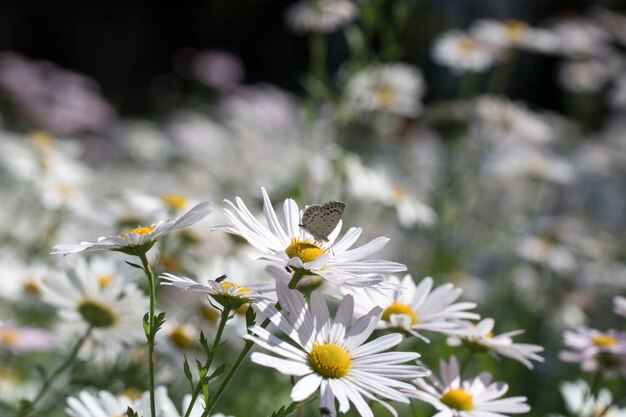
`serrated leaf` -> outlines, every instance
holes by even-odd
[[[216,370],[208,376],[207,380],[209,380],[213,379],[223,373],[225,369],[225,365],[223,364],[214,369]]]
[[[149,324],[149,313],[146,313],[143,317],[143,327],[145,335],[149,338],[150,337]]]
[[[245,313],[246,325],[248,328],[256,323],[256,314],[253,308],[248,308]]]
[[[193,378],[188,361],[185,355],[184,358],[183,366],[184,370],[184,373],[188,381],[191,383],[193,382]]]

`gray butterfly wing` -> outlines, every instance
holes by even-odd
[[[345,209],[345,205],[343,202],[335,201],[331,201],[320,205],[312,205],[307,207],[303,213],[301,226],[311,234],[316,240],[328,241],[328,235],[334,230],[342,216]]]

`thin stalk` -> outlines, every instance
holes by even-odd
[[[326,78],[326,42],[323,34],[314,33],[309,36],[310,60],[310,72],[317,78],[325,84]]]
[[[71,365],[72,365],[80,349],[91,333],[92,327],[90,326],[85,333],[75,344],[70,353],[63,363],[60,364],[46,379],[35,398],[29,403],[28,407],[25,407],[19,410],[17,415],[18,417],[27,415],[32,410],[36,404],[44,395],[51,385],[54,380]]]
[[[227,374],[217,390],[208,406],[205,409],[201,417],[205,417],[210,414],[226,388],[248,354],[254,343],[249,340],[245,340],[244,347],[235,361],[231,366]],[[293,276],[288,285],[288,288],[293,289],[295,288],[301,278],[305,275],[307,271],[303,269],[296,269]],[[271,320],[267,317],[261,325],[262,328],[267,327]],[[277,303],[275,308],[280,309],[279,303]]]
[[[208,371],[212,363],[217,348],[220,342],[223,331],[228,320],[231,309],[224,306],[218,326],[214,341],[210,351],[207,357],[207,361],[204,366]],[[184,417],[189,417],[194,404],[202,389],[202,383],[199,381],[197,386],[193,394],[190,402],[184,415]]]
[[[148,362],[149,380],[150,402],[151,417],[156,417],[155,397],[154,376],[154,356],[155,322],[155,301],[156,297],[155,292],[155,279],[154,274],[148,262],[145,252],[140,252],[138,255],[142,263],[144,271],[148,279],[150,304],[149,311],[149,328],[147,337],[148,343]]]
[[[464,359],[460,367],[459,375],[462,376],[464,372],[467,368],[471,361],[474,357],[476,355],[476,351],[475,349],[471,349],[468,353],[468,354]]]

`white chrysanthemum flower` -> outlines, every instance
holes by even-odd
[[[571,162],[561,157],[557,156],[537,147],[514,144],[507,144],[496,148],[489,156],[484,167],[485,171],[496,176],[507,180],[511,180],[517,178],[533,178],[547,181],[558,184],[571,184],[576,178],[576,172]]]
[[[357,156],[346,158],[345,163],[349,193],[358,199],[365,201],[373,201],[386,206],[395,207],[400,225],[408,228],[418,225],[424,227],[433,226],[437,220],[437,215],[433,209],[410,193],[406,188],[393,181],[390,174],[384,167],[374,168],[366,167]]]
[[[573,93],[593,93],[600,92],[611,79],[613,75],[611,69],[606,62],[596,59],[578,59],[565,62],[559,67],[558,78],[561,86],[566,90]]]
[[[264,226],[254,217],[241,199],[237,196],[235,204],[226,200],[233,210],[223,210],[233,226],[218,226],[210,230],[229,232],[243,237],[258,250],[264,253],[259,259],[267,260],[280,267],[303,268],[337,285],[366,286],[374,285],[383,281],[383,274],[406,271],[406,266],[395,262],[365,259],[385,246],[390,239],[383,237],[379,237],[360,247],[353,249],[349,249],[356,241],[362,232],[361,228],[350,228],[341,239],[337,240],[342,224],[340,219],[335,229],[328,237],[328,242],[322,243],[314,239],[312,235],[300,226],[301,213],[295,201],[287,198],[283,205],[283,215],[281,219],[278,218],[265,189],[262,188],[264,203],[264,212],[268,227]]]
[[[433,290],[433,281],[431,277],[424,278],[417,286],[409,273],[401,280],[395,276],[389,277],[389,281],[399,288],[390,293],[386,291],[373,291],[365,289],[355,289],[356,305],[355,314],[368,311],[377,306],[383,308],[382,318],[377,327],[385,329],[393,328],[405,330],[417,337],[423,338],[421,331],[432,331],[447,334],[459,335],[469,328],[466,322],[461,323],[460,320],[477,320],[481,317],[477,314],[465,311],[476,307],[475,303],[465,302],[455,303],[462,293],[461,288],[456,288],[450,283],[442,285]]]
[[[301,0],[289,7],[286,17],[287,24],[294,32],[310,32],[329,33],[345,26],[356,18],[359,13],[358,9],[352,1],[348,0]]]
[[[518,254],[524,258],[525,260],[545,265],[556,272],[568,272],[574,270],[577,265],[576,257],[568,247],[560,243],[551,236],[526,236],[519,241],[517,250]]]
[[[512,337],[523,333],[523,330],[518,330],[506,332],[499,335],[493,335],[494,320],[490,318],[485,318],[472,327],[467,333],[459,338],[453,337],[448,338],[448,344],[453,345],[466,344],[472,349],[479,351],[486,351],[496,357],[501,356],[507,357],[518,361],[531,369],[534,367],[530,360],[541,362],[544,360],[538,353],[544,350],[542,346],[524,343],[514,343]]]
[[[283,341],[260,326],[252,326],[246,338],[279,356],[256,352],[252,354],[251,360],[258,364],[274,368],[284,374],[302,377],[291,390],[292,401],[302,401],[320,389],[320,407],[330,416],[336,416],[335,397],[339,403],[339,412],[344,413],[348,412],[351,401],[362,417],[374,417],[367,401],[372,400],[381,404],[397,417],[395,410],[379,398],[409,403],[407,394],[399,391],[415,392],[415,388],[404,381],[426,376],[430,373],[422,367],[403,364],[416,359],[421,355],[411,352],[383,352],[402,342],[401,334],[389,334],[364,344],[374,330],[382,314],[382,309],[377,307],[351,325],[354,302],[351,295],[345,295],[338,309],[333,321],[330,317],[328,307],[320,291],[314,291],[311,295],[309,306],[300,291],[288,289],[283,283],[277,282],[278,299],[283,309],[279,312],[271,303],[261,302],[256,304],[259,314],[266,317],[291,339],[293,343]]]
[[[404,116],[413,117],[421,113],[423,108],[421,99],[425,92],[425,85],[421,71],[416,67],[403,63],[392,63],[380,64],[364,68],[352,76],[348,81],[346,88],[347,99],[355,110],[366,111],[378,110]]]
[[[505,398],[501,398],[508,390],[508,384],[499,382],[493,382],[490,374],[485,372],[470,380],[462,380],[458,362],[455,356],[451,356],[449,363],[441,359],[440,364],[441,380],[432,385],[424,380],[416,380],[417,385],[420,389],[417,394],[412,395],[419,399],[431,404],[439,411],[433,417],[505,417],[509,414],[527,413],[531,407],[526,403],[526,398],[521,396]]]
[[[477,72],[484,72],[490,69],[499,58],[501,54],[501,50],[476,38],[458,30],[451,30],[444,33],[438,38],[435,41],[432,48],[433,59],[441,65],[449,67],[452,71],[461,73],[466,71]]]
[[[27,352],[49,350],[53,345],[51,334],[47,331],[41,328],[20,326],[15,324],[0,321],[0,348],[5,349],[16,354],[29,353]]]
[[[488,43],[501,47],[508,48],[513,47],[542,52],[552,52],[558,47],[558,39],[555,34],[548,30],[532,27],[523,21],[517,20],[511,20],[499,21],[488,19],[482,19],[473,23],[469,31],[474,37]]]
[[[595,417],[599,416],[616,417],[622,417],[626,416],[626,409],[621,409],[613,404],[613,397],[610,391],[606,388],[601,388],[595,396],[592,392],[588,384],[582,379],[572,382],[563,382],[560,386],[560,391],[565,403],[566,408],[571,416],[578,417]]]
[[[623,76],[618,77],[615,82],[611,92],[610,93],[610,103],[614,108],[622,111],[626,110],[626,75],[621,75]]]
[[[573,18],[558,22],[551,28],[559,40],[558,45],[558,52],[573,57],[595,56],[603,54],[607,52],[609,38],[608,34],[604,29],[593,22],[577,18]]]
[[[141,326],[141,319],[148,306],[148,299],[135,284],[116,279],[108,282],[100,280],[98,276],[94,275],[86,264],[80,260],[75,267],[68,269],[66,274],[47,277],[44,281],[41,291],[43,300],[57,309],[60,320],[59,327],[60,338],[64,340],[64,345],[84,335],[90,327],[90,335],[78,353],[80,358],[103,363],[118,360],[128,346],[135,345],[145,340]]]
[[[65,412],[71,417],[92,417],[115,416],[125,416],[128,408],[129,407],[141,417],[150,415],[149,393],[145,392],[138,398],[131,398],[130,396],[122,395],[116,396],[108,391],[100,391],[97,396],[86,391],[82,391],[75,397],[68,397]],[[180,413],[170,398],[165,387],[161,386],[155,388],[155,399],[156,415],[160,417],[181,417],[184,413],[191,401],[191,395],[187,395],[183,398],[182,407],[182,413]],[[200,417],[204,410],[202,406],[203,401],[200,397],[194,404],[188,417]],[[214,417],[225,417],[222,413],[211,416]]]
[[[475,103],[476,119],[478,134],[487,138],[492,142],[501,143],[507,141],[519,141],[525,143],[544,144],[552,142],[555,138],[555,130],[543,115],[530,111],[524,104],[511,101],[503,97],[491,96],[478,97]]]
[[[249,287],[243,286],[235,282],[227,281],[226,275],[221,279],[207,280],[207,285],[201,284],[191,278],[178,276],[168,273],[166,273],[160,276],[161,280],[161,285],[170,285],[185,291],[189,290],[197,292],[202,292],[207,294],[220,304],[235,309],[243,305],[259,299],[273,299],[266,294],[270,290],[267,285],[259,289],[252,289],[255,287]]]
[[[143,226],[132,229],[116,236],[100,237],[97,242],[82,242],[77,245],[57,245],[53,247],[51,254],[61,254],[65,255],[79,253],[85,253],[103,250],[110,250],[134,253],[135,250],[146,251],[158,240],[166,234],[175,230],[192,225],[206,217],[211,211],[211,203],[205,202],[197,205],[183,215],[172,219],[161,220],[157,223],[147,226]]]
[[[614,312],[619,315],[622,316],[626,317],[626,297],[617,296],[613,298],[614,308]]]
[[[622,375],[626,375],[626,332],[620,332],[613,330],[608,330],[604,332],[594,329],[582,327],[572,331],[564,331],[564,345],[570,350],[564,350],[559,353],[559,358],[566,362],[580,363],[581,369],[586,372],[590,372],[603,371],[610,374],[618,373]]]

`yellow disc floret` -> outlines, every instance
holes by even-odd
[[[525,22],[518,20],[506,20],[505,24],[507,35],[510,40],[515,42],[520,41],[527,30],[528,26]]]
[[[167,205],[172,208],[177,210],[181,210],[185,208],[187,201],[185,197],[179,194],[169,193],[161,196],[162,201]]]
[[[154,225],[149,225],[151,226],[141,226],[127,231],[119,235],[119,237],[123,238],[132,233],[142,235],[150,233],[154,230]]]
[[[447,391],[442,395],[441,400],[442,403],[451,408],[462,411],[469,411],[473,409],[473,399],[471,395],[463,389],[459,388],[452,388]]]
[[[223,281],[225,282],[221,282],[221,284],[227,292],[232,287],[236,288],[235,289],[234,293],[245,293],[250,292],[250,289],[246,287],[241,286],[241,285],[234,282],[233,282]]]
[[[289,258],[297,257],[304,263],[311,262],[326,251],[311,241],[298,239],[299,238],[292,238],[290,245],[284,250]]]
[[[85,299],[80,302],[77,308],[79,313],[85,321],[95,328],[109,328],[114,326],[118,321],[118,316],[110,307],[96,300]]]
[[[396,104],[397,100],[398,93],[396,89],[390,87],[385,85],[381,85],[376,91],[376,96],[378,104],[381,108],[392,108]]]
[[[591,340],[594,345],[602,347],[614,346],[618,344],[618,343],[617,339],[613,336],[612,336],[603,333],[593,336]]]
[[[411,324],[416,324],[419,322],[418,318],[416,314],[412,309],[410,305],[401,303],[395,301],[384,310],[382,316],[382,320],[389,321],[391,314],[401,314],[408,315],[411,319]]]
[[[7,346],[13,346],[17,344],[19,340],[20,334],[20,330],[10,327],[5,327],[4,329],[0,329],[0,344]]]
[[[195,338],[191,331],[185,326],[181,324],[176,324],[169,333],[169,337],[172,343],[180,349],[183,350],[190,348],[194,344]]]
[[[98,281],[101,288],[103,288],[109,285],[113,279],[113,276],[110,274],[102,274],[98,276]]]
[[[310,365],[316,373],[326,378],[339,378],[344,376],[347,374],[351,364],[351,358],[347,351],[341,347],[334,344],[326,342],[322,344],[315,344],[312,349],[309,355],[309,363]]]

